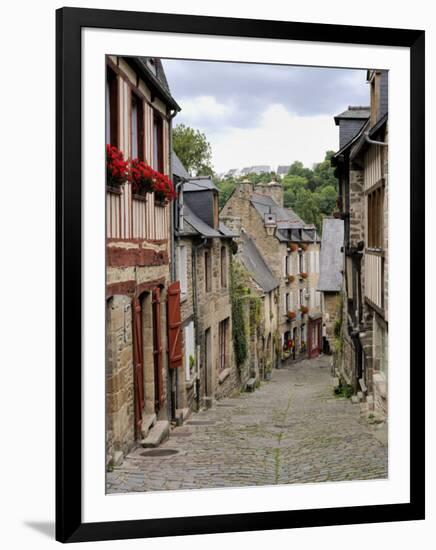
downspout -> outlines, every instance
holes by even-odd
[[[368,132],[364,132],[364,136],[367,143],[374,145],[383,146],[388,146],[388,144],[387,142],[383,142],[372,140],[369,136],[369,132],[367,131]]]
[[[171,265],[171,270],[170,274],[172,283],[176,280],[176,264],[175,237],[174,239],[175,223],[176,200],[173,200],[170,233]],[[170,416],[173,421],[176,417],[176,413],[177,405],[176,407],[178,392],[178,377],[176,369],[168,369],[170,382],[170,401],[171,407]],[[169,176],[171,180],[173,179],[172,162],[172,119],[177,115],[177,110],[174,110],[167,119],[169,128],[168,133],[169,148],[168,155]]]
[[[196,282],[197,268],[197,252],[206,245],[207,238],[203,236],[201,243],[192,247],[192,277],[191,277],[193,289],[193,312],[195,327],[195,350],[200,344],[200,335],[198,317],[198,286]],[[196,378],[195,382],[196,386],[195,390],[197,405],[197,410],[199,409],[200,401],[200,361],[198,356],[197,361]],[[206,384],[207,386],[207,372],[205,375]]]

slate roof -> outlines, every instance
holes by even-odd
[[[163,67],[161,59],[156,57],[134,57],[130,60],[140,69],[142,73],[146,75],[151,84],[162,97],[170,106],[180,112],[180,107],[172,96]],[[148,61],[151,59],[156,69],[156,74],[149,68]]]
[[[339,123],[340,119],[363,119],[361,120],[367,119],[370,115],[370,106],[353,106],[349,105],[347,110],[335,116],[334,119],[337,126]]]
[[[172,170],[173,174],[181,179],[190,179],[190,176],[191,177],[174,151],[172,151],[171,159],[172,163]]]
[[[343,262],[343,253],[340,248],[344,246],[344,221],[339,219],[331,218],[325,218],[323,221],[323,226],[320,257],[320,274],[317,288],[319,291],[332,292],[339,292],[342,287],[342,282],[343,278],[342,271],[344,267]]]
[[[184,227],[186,222],[193,228],[197,235],[201,235],[208,238],[217,237],[222,237],[223,234],[206,223],[195,214],[189,206],[185,203],[183,207],[183,211]],[[191,232],[190,234],[196,234]],[[185,230],[182,232],[185,233]]]
[[[208,190],[214,190],[218,192],[218,189],[209,176],[202,176],[198,177],[189,177],[189,181],[183,185],[183,192],[192,192]]]
[[[251,196],[250,202],[259,213],[263,219],[265,214],[270,213],[275,215],[278,228],[286,229],[297,228],[306,226],[305,222],[291,209],[289,208],[280,207],[271,197],[254,192]]]
[[[254,242],[245,232],[242,232],[240,236],[241,240],[241,245],[239,249],[238,256],[254,281],[266,292],[269,292],[279,286],[278,282],[259,251]]]

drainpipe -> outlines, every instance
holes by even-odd
[[[382,146],[388,146],[388,143],[386,142],[382,142],[373,140],[369,137],[369,133],[368,131],[364,133],[364,134],[366,142],[370,144]]]
[[[171,412],[170,410],[171,419],[174,420],[176,416],[176,406],[178,391],[178,385],[177,383],[178,379],[177,372],[173,369],[168,369],[169,377]],[[171,264],[171,281],[176,281],[176,257],[174,233],[175,229],[175,200],[172,206],[172,211],[170,231]],[[173,179],[172,164],[172,121],[177,113],[177,109],[167,117],[169,129],[168,131],[169,137],[168,139],[169,143],[168,162],[169,160],[169,176],[171,180]]]
[[[196,282],[197,266],[197,252],[206,245],[207,238],[203,236],[201,243],[192,247],[192,277],[191,277],[193,289],[193,311],[195,327],[195,350],[200,344],[200,339],[198,315],[198,286]],[[196,387],[195,394],[196,392],[197,409],[200,409],[200,379],[199,356],[198,358],[196,383]],[[207,372],[205,378],[207,385]]]

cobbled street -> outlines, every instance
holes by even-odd
[[[349,399],[334,396],[330,382],[330,357],[322,357],[312,360],[305,360],[273,372],[273,380],[264,383],[253,393],[242,393],[215,403],[211,409],[194,414],[180,427],[173,429],[169,438],[158,450],[176,450],[176,455],[148,457],[140,455],[150,449],[137,448],[129,454],[122,465],[107,474],[107,491],[111,493],[265,485],[387,478],[387,452],[385,429],[377,425],[370,425],[360,414],[360,406],[352,404]]]

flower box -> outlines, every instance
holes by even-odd
[[[123,153],[114,146],[107,144],[106,147],[106,184],[109,190],[114,190],[115,193],[128,179],[128,161],[124,160]]]

